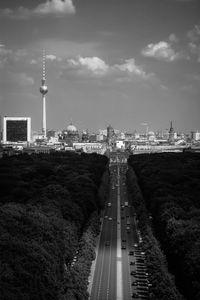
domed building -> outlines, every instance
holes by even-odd
[[[62,134],[63,140],[63,141],[69,145],[72,145],[73,142],[78,142],[79,140],[79,133],[76,127],[76,126],[73,125],[72,122],[67,126],[66,130],[63,131],[63,136]]]
[[[155,138],[155,133],[153,131],[149,131],[148,134],[148,140],[150,141],[154,141],[156,137]]]
[[[70,125],[68,125],[66,130],[68,134],[72,134],[73,135],[78,133],[78,131],[76,127],[72,124],[72,123],[71,121]]]

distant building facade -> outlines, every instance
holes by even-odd
[[[78,142],[80,138],[79,135],[79,133],[77,129],[72,123],[71,121],[70,125],[68,125],[66,130],[63,130],[63,131],[60,137],[59,136],[59,141],[60,141],[64,142],[70,146],[75,142]]]
[[[176,135],[174,129],[172,125],[172,120],[170,123],[169,135],[168,140],[170,144],[174,144]]]
[[[199,141],[200,139],[200,132],[196,131],[197,132],[193,131],[191,133],[191,139],[195,141]]]
[[[3,120],[3,143],[8,143],[27,142],[31,142],[31,118],[29,117],[4,117]]]
[[[111,144],[113,139],[115,136],[115,132],[112,126],[110,124],[107,128],[107,141],[109,145]]]

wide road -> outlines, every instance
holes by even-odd
[[[110,174],[110,189],[109,198],[105,208],[102,220],[102,228],[100,237],[99,246],[91,293],[90,299],[95,300],[127,300],[132,299],[132,293],[136,291],[136,287],[132,286],[133,276],[129,273],[136,270],[134,256],[129,254],[129,251],[134,250],[134,244],[138,243],[138,239],[136,229],[135,214],[132,207],[129,206],[126,188],[126,168],[127,170],[126,157],[121,153],[111,153]]]

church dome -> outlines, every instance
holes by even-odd
[[[155,136],[155,133],[153,131],[149,131],[148,134],[150,136]]]
[[[72,124],[70,124],[67,128],[67,132],[77,133],[76,132],[78,131],[76,127]]]

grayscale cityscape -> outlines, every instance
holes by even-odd
[[[200,300],[200,86],[200,0],[98,0],[43,0],[27,1],[1,0],[0,5],[0,216],[0,300],[118,300],[142,299],[157,300]]]

